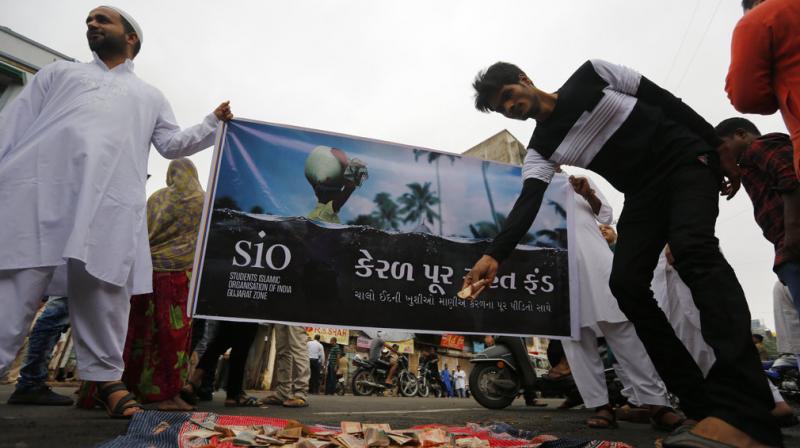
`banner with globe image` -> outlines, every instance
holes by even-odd
[[[538,218],[510,258],[502,264],[495,283],[474,301],[457,298],[464,274],[484,252],[509,213],[521,188],[521,167],[420,148],[302,128],[237,119],[222,128],[215,153],[192,284],[193,312],[197,318],[288,323],[306,326],[394,329],[426,333],[569,336],[576,330],[576,298],[570,293],[567,242],[569,186],[564,177],[556,177],[547,192]]]

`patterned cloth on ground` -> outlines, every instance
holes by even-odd
[[[148,411],[135,414],[126,434],[98,446],[98,448],[132,448],[137,447],[160,448],[197,448],[209,445],[209,440],[199,439],[189,440],[186,433],[200,428],[192,420],[206,425],[241,426],[260,425],[283,428],[289,424],[289,420],[266,417],[244,416],[228,416],[202,412],[182,413]],[[619,442],[560,439],[554,436],[517,428],[504,423],[488,423],[484,426],[470,423],[463,427],[440,425],[435,424],[416,426],[409,429],[420,430],[431,428],[441,428],[459,439],[463,437],[476,437],[488,441],[490,447],[541,448],[633,448],[629,445]],[[338,430],[338,427],[318,425],[308,427],[312,432]],[[217,442],[216,437],[211,440],[211,445],[217,448],[234,448],[230,442]]]

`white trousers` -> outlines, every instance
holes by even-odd
[[[77,358],[77,370],[81,379],[89,381],[113,381],[121,379],[124,368],[122,356],[127,332],[130,307],[130,294],[128,286],[120,287],[104,282],[88,274],[82,261],[69,260],[67,264],[68,288],[68,304],[73,337]],[[55,267],[45,267],[14,270],[0,270],[0,308],[3,314],[3,323],[0,327],[0,374],[11,365],[26,335],[36,311],[55,271]]]
[[[779,353],[800,353],[800,317],[788,289],[779,282],[774,285],[773,294],[774,315],[777,340],[777,349]]]
[[[629,381],[632,391],[631,401],[640,405],[669,405],[666,388],[657,373],[643,345],[630,322],[611,323],[607,322],[597,322],[597,326],[602,333]],[[598,352],[597,336],[591,328],[582,326],[579,341],[563,340],[563,346],[574,380],[587,408],[595,408],[609,403],[608,392],[605,381],[604,366]]]

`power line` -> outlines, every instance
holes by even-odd
[[[722,0],[718,0],[713,12],[707,24],[700,40],[697,45],[687,66],[676,87],[676,90],[678,90],[682,84],[691,67],[698,52],[703,43],[713,21],[717,13]]]
[[[664,84],[669,79],[677,61],[677,59],[682,50],[685,43],[688,35],[691,28],[691,25],[694,21],[697,12],[702,1],[697,0],[694,7],[693,11],[684,31],[681,41],[673,57],[669,70],[666,75],[662,81]]]

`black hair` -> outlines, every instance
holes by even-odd
[[[125,17],[120,14],[120,18],[121,18],[125,33],[128,34],[133,33],[137,35],[137,41],[133,48],[133,57],[135,58],[138,54],[140,50],[141,46],[141,37],[136,31],[131,24]]]
[[[744,11],[747,11],[753,8],[756,1],[757,0],[742,0],[741,4]]]
[[[753,338],[754,338],[760,342],[763,342],[764,338],[762,335],[758,334],[752,334]]]
[[[496,62],[486,70],[478,73],[473,82],[472,86],[475,90],[475,108],[482,112],[490,112],[489,98],[500,90],[503,86],[520,82],[519,75],[524,73],[520,68],[513,64],[502,62]]]
[[[316,340],[320,340],[321,338],[322,337],[318,334],[314,336],[315,341]]]
[[[757,127],[750,121],[744,118],[739,117],[735,117],[721,121],[715,128],[716,135],[722,138],[732,137],[736,131],[740,129],[757,136],[761,136],[761,134]]]

